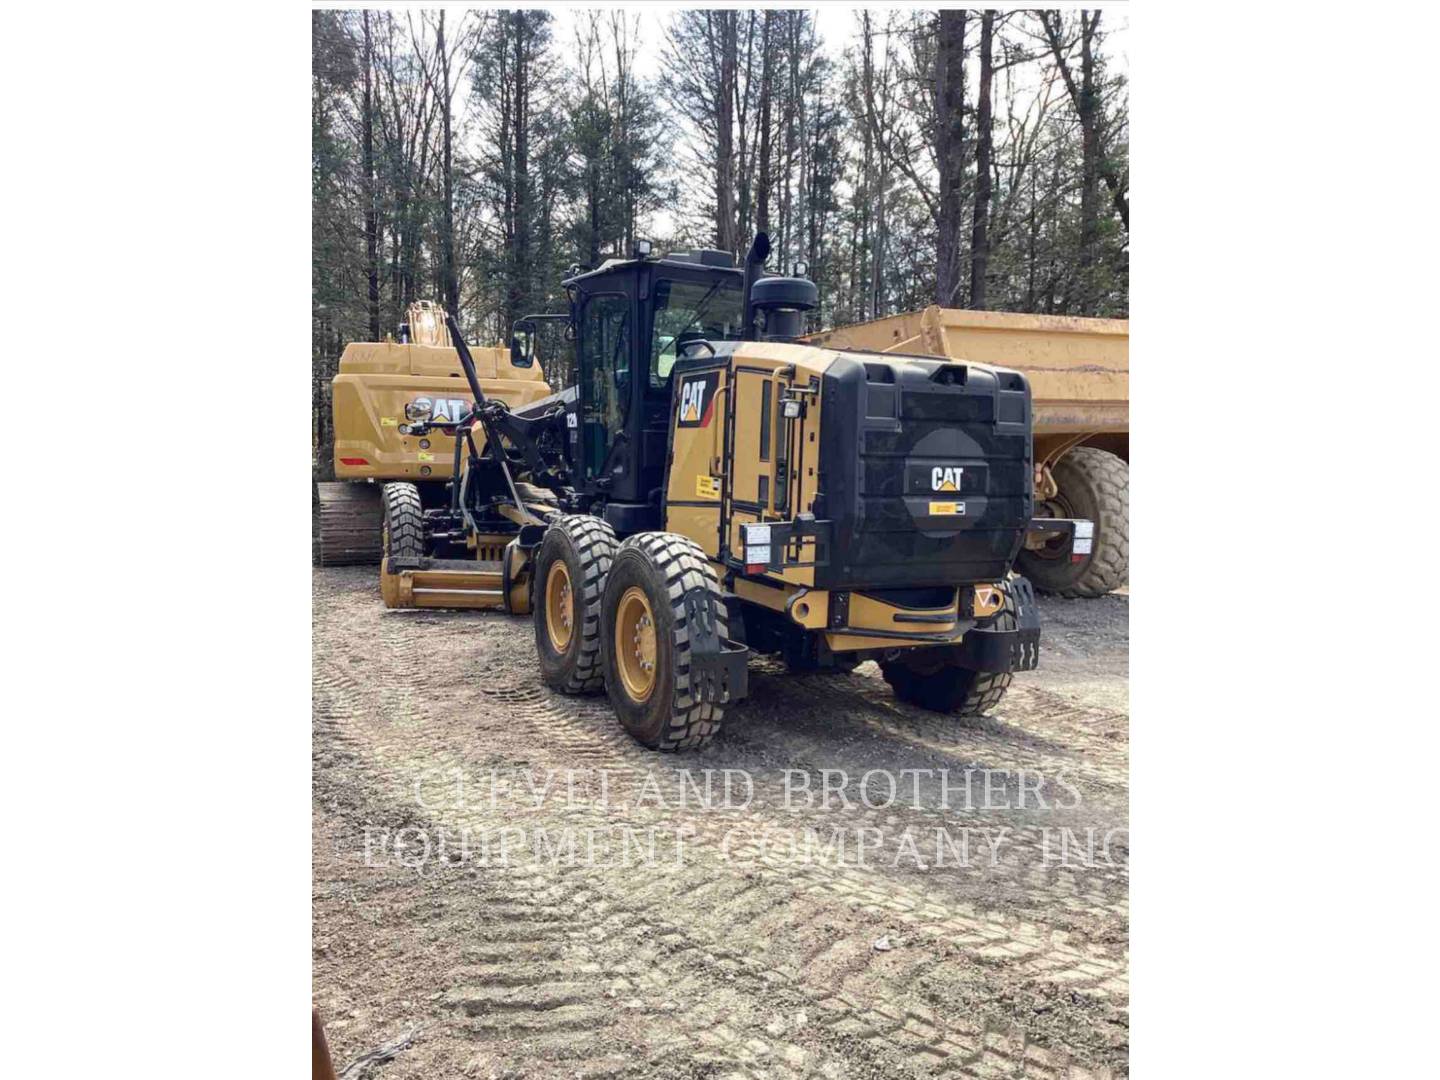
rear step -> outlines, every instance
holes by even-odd
[[[457,559],[387,559],[382,563],[381,582],[383,599],[388,608],[445,608],[494,609],[503,607],[503,578],[501,562]]]

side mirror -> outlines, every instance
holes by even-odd
[[[513,328],[510,344],[510,360],[512,367],[527,368],[534,364],[535,323],[519,322]]]
[[[405,404],[404,411],[407,420],[413,423],[427,423],[433,415],[433,401],[427,397],[417,397],[416,399]]]

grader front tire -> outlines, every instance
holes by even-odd
[[[690,539],[671,533],[641,533],[628,538],[619,548],[610,569],[601,606],[602,648],[606,690],[623,728],[642,745],[663,751],[697,748],[708,743],[721,728],[724,707],[697,699],[691,679],[691,639],[686,612],[686,596],[696,591],[708,592],[722,639],[729,632],[721,589],[700,548]]]
[[[383,490],[382,547],[383,555],[391,557],[421,557],[424,553],[424,517],[419,491],[415,484],[396,482],[385,485]]]
[[[541,678],[552,688],[567,695],[600,691],[604,685],[600,656],[600,612],[602,592],[616,551],[616,537],[610,526],[599,518],[586,515],[566,515],[551,522],[534,560],[532,608]]]

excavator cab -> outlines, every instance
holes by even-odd
[[[414,302],[407,306],[405,322],[402,326],[402,341],[411,344],[445,348],[453,347],[450,335],[446,325],[446,313],[443,307],[433,301],[423,300]]]

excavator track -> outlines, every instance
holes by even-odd
[[[381,559],[382,507],[379,485],[350,482],[318,483],[318,564],[324,566],[353,565],[378,565]]]

